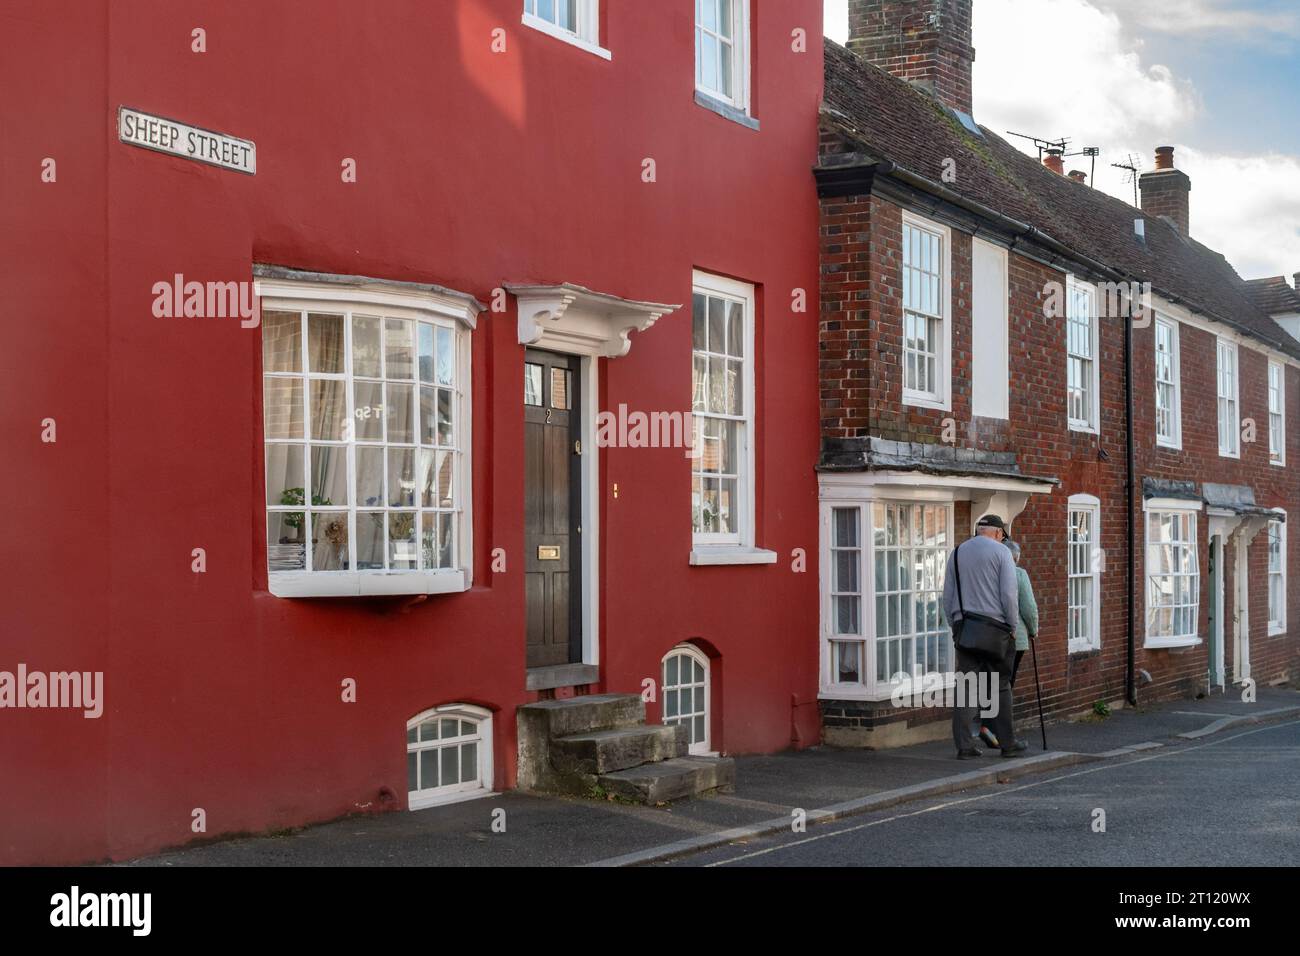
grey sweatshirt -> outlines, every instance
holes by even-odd
[[[1019,591],[1015,564],[1010,552],[1002,543],[985,536],[977,536],[961,544],[948,563],[943,590],[943,605],[946,618],[951,624],[961,619],[957,590],[956,576],[953,571],[953,557],[959,553],[963,601],[967,611],[984,615],[1008,625],[1019,621]]]

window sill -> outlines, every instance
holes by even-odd
[[[775,564],[778,556],[776,552],[757,548],[731,545],[707,545],[693,548],[690,554],[689,564],[695,566],[732,565],[752,565]]]
[[[697,89],[695,93],[695,100],[696,104],[740,125],[755,131],[760,129],[759,121],[738,108]]]
[[[950,402],[946,399],[923,394],[904,391],[901,403],[905,406],[922,408],[941,411],[951,411]]]
[[[1166,649],[1183,649],[1198,646],[1203,643],[1203,639],[1198,636],[1196,637],[1164,638],[1146,638],[1143,648],[1147,650]]]
[[[1240,460],[1241,456],[1240,452],[1226,452],[1221,448],[1218,453],[1220,458],[1225,458],[1235,460]]]
[[[888,704],[906,709],[912,708],[912,698],[922,696],[928,691],[932,693],[945,693],[955,688],[957,681],[956,673],[949,672],[942,675],[942,683],[927,683],[924,675],[912,688],[905,688],[901,685],[893,685],[886,689],[869,690],[860,684],[821,685],[818,695],[818,700],[843,700],[867,703]],[[902,704],[894,705],[894,699],[896,695],[902,697]]]
[[[525,13],[522,18],[522,24],[608,61],[612,59],[612,53],[608,50],[580,37],[576,34],[555,25],[544,19]]]
[[[1281,467],[1285,467],[1286,463],[1284,459],[1280,460],[1271,457],[1270,462],[1271,465]]]
[[[466,791],[449,793],[441,795],[412,798],[408,797],[408,811],[415,811],[492,796],[498,795],[494,790],[482,788],[476,788]]]
[[[1181,442],[1177,442],[1170,440],[1157,438],[1157,447],[1162,449],[1182,452],[1182,447]]]
[[[1067,650],[1068,656],[1089,654],[1100,651],[1100,643],[1086,642],[1069,642]]]
[[[1272,637],[1285,635],[1287,632],[1286,624],[1278,625],[1270,622],[1268,629],[1268,636]]]
[[[269,590],[274,596],[294,598],[422,595],[464,592],[470,587],[465,572],[458,569],[445,571],[283,572],[270,573],[268,577]]]
[[[1099,428],[1092,425],[1076,421],[1069,422],[1069,431],[1073,433],[1091,435],[1095,436],[1099,435]]]

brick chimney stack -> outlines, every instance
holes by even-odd
[[[1067,176],[1073,181],[1082,184],[1086,184],[1087,180],[1087,173],[1079,170],[1072,170]]]
[[[1150,215],[1167,217],[1175,223],[1183,236],[1189,236],[1190,214],[1189,194],[1191,187],[1190,177],[1174,167],[1174,146],[1163,146],[1156,149],[1156,170],[1142,174],[1139,180],[1142,210]]]
[[[883,70],[928,90],[949,107],[967,114],[972,114],[972,69],[975,53],[972,43],[972,0],[849,0],[849,48]]]
[[[1043,158],[1043,165],[1051,171],[1059,175],[1064,175],[1064,166],[1062,149],[1047,149]]]

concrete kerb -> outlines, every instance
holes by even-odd
[[[806,811],[806,821],[810,826],[885,809],[903,803],[994,784],[1063,767],[1100,760],[1102,756],[1068,752],[1054,752],[1011,762],[994,768],[979,770],[873,794],[825,807]],[[747,826],[719,831],[591,863],[592,867],[624,867],[659,862],[744,840],[791,831],[792,817],[786,816],[771,819]]]
[[[1253,724],[1300,715],[1300,707],[1283,707],[1260,712],[1255,714],[1241,715],[1220,718],[1203,728],[1179,734],[1180,739],[1195,740],[1217,733],[1229,727],[1241,724]]]
[[[874,794],[806,812],[806,823],[814,825],[886,809],[899,804],[994,784],[1070,766],[1124,757],[1135,753],[1165,747],[1163,742],[1146,741],[1095,754],[1068,752],[1045,753],[1001,766],[969,772]],[[778,817],[747,826],[719,831],[587,864],[592,867],[630,867],[664,861],[737,842],[790,831],[791,817]],[[1201,729],[1177,735],[1180,739],[1197,740],[1239,724],[1265,723],[1300,715],[1300,707],[1284,707],[1249,715],[1221,718]]]

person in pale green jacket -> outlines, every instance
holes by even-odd
[[[1016,565],[1016,575],[1018,586],[1019,615],[1015,625],[1015,657],[1010,681],[1013,687],[1023,655],[1029,650],[1030,641],[1036,639],[1039,626],[1038,611],[1037,605],[1028,573],[1019,566],[1021,551],[1020,544],[1008,538],[1003,542],[1011,552]],[[999,741],[989,728],[981,724],[979,736],[993,748],[999,746]]]

